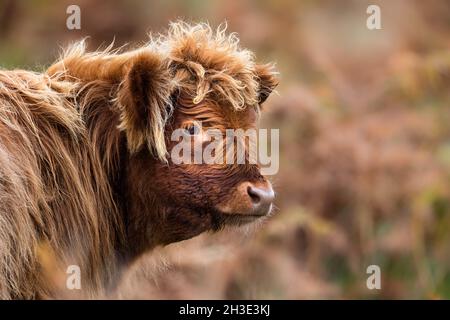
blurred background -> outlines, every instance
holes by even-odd
[[[376,1],[352,0],[335,1],[327,0],[199,1],[76,0],[66,1],[34,0],[0,0],[0,67],[5,68],[24,68],[41,71],[58,57],[61,47],[89,35],[89,47],[94,50],[115,40],[116,45],[145,43],[149,32],[164,32],[169,22],[180,18],[190,21],[207,21],[215,26],[226,20],[230,30],[239,34],[243,46],[255,51],[259,62],[275,61],[282,76],[278,92],[268,100],[262,128],[280,128],[280,171],[272,180],[277,192],[276,213],[259,228],[208,234],[155,251],[137,262],[127,273],[116,295],[121,298],[262,299],[360,299],[394,298],[431,299],[450,298],[450,2],[445,0]],[[367,30],[367,8],[370,3],[380,5],[382,30]],[[81,7],[81,30],[68,30],[66,9],[72,3]],[[366,268],[373,264],[381,268],[381,290],[368,290]]]

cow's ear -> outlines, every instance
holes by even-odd
[[[258,99],[259,105],[266,101],[269,96],[278,84],[279,82],[278,77],[278,72],[276,72],[273,64],[266,64],[262,65],[255,65],[255,72],[259,82]]]
[[[132,57],[124,73],[124,78],[119,88],[117,99],[120,111],[120,123],[119,128],[126,132],[128,147],[131,152],[135,152],[146,145],[155,156],[161,159],[165,159],[166,151],[164,132],[165,125],[171,110],[171,103],[170,98],[171,94],[170,77],[168,69],[162,57],[156,53],[152,52],[141,52]]]

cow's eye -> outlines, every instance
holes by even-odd
[[[197,123],[192,123],[186,126],[186,131],[187,131],[189,135],[196,135],[200,133],[200,128]]]

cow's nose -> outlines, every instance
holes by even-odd
[[[246,216],[256,218],[264,216],[269,214],[272,208],[272,203],[274,199],[274,192],[270,183],[266,180],[262,181],[256,182],[250,182],[248,181],[240,183],[237,187],[233,189],[231,194],[226,198],[224,202],[218,204],[216,208],[222,213],[225,214],[243,217]]]
[[[262,216],[267,214],[270,212],[275,195],[271,185],[269,182],[264,182],[266,183],[260,184],[248,183],[247,189],[247,193],[251,200],[252,204],[252,210],[249,211],[253,215],[260,215]]]

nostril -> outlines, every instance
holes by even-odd
[[[258,194],[258,189],[255,189],[250,186],[247,189],[248,195],[249,195],[251,199],[254,204],[259,204],[261,201],[261,197],[259,193]]]

